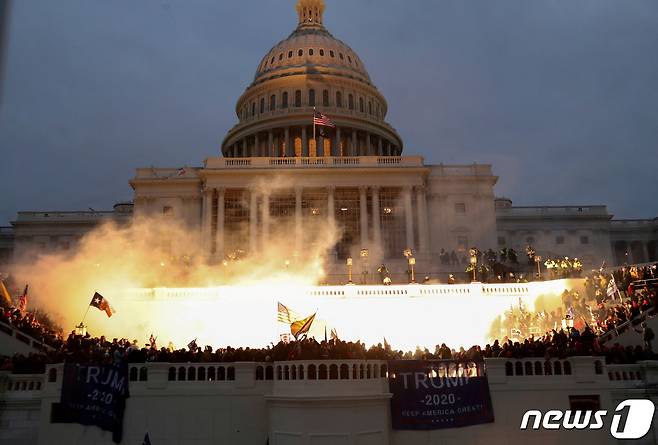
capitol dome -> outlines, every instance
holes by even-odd
[[[239,121],[228,133],[222,144],[222,152],[225,157],[307,157],[400,156],[402,151],[402,140],[393,127],[386,123],[387,102],[373,84],[362,60],[348,45],[334,37],[323,25],[324,0],[298,0],[297,5],[298,25],[291,35],[271,48],[259,63],[253,81],[237,102],[236,111]],[[314,110],[328,117],[335,127],[312,128]]]

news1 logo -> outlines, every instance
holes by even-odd
[[[531,429],[536,430],[542,428],[548,430],[572,429],[581,430],[587,429],[594,430],[599,430],[604,427],[608,414],[606,410],[592,411],[570,411],[551,410],[544,413],[537,410],[529,410],[523,416],[520,427],[521,430],[527,430],[532,418]],[[644,437],[650,429],[655,409],[654,403],[650,400],[644,399],[628,399],[618,404],[614,412],[610,428],[611,435],[617,439],[638,439]]]

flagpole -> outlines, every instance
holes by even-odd
[[[316,109],[314,106],[313,111],[313,140],[316,141],[315,143],[317,144],[316,137],[316,130],[315,117]],[[317,153],[317,146],[316,147],[316,155]]]
[[[91,306],[92,305],[88,305],[83,317],[83,318],[80,324],[83,325],[87,315]]]

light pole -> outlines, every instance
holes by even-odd
[[[368,265],[369,251],[368,249],[361,249],[360,254],[360,256],[362,260],[363,271],[362,272],[362,284],[367,284]]]
[[[473,248],[469,250],[470,258],[470,262],[473,275],[472,279],[473,283],[477,281],[476,277],[477,269],[477,261],[478,263],[477,257],[477,253],[476,249]]]
[[[353,284],[352,277],[352,272],[353,260],[350,256],[346,261],[348,274],[348,284]]]
[[[416,259],[413,257],[409,257],[408,262],[410,269],[410,273],[411,283],[415,283],[415,274],[414,267],[416,263]]]
[[[542,257],[538,255],[534,256],[537,267],[537,275],[538,279],[541,279],[541,263]]]

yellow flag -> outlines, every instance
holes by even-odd
[[[311,326],[315,318],[316,314],[314,314],[304,319],[300,320],[291,323],[291,334],[297,339],[299,335],[309,332]]]
[[[4,283],[4,281],[0,280],[0,294],[2,294],[2,295],[3,300],[7,303],[10,307],[13,303],[12,299]]]

